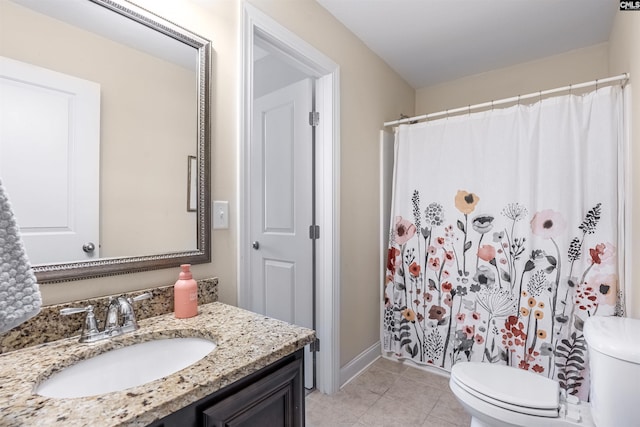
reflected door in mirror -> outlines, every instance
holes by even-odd
[[[43,264],[99,257],[99,203],[100,85],[92,82],[0,56],[0,175],[9,195],[31,264]],[[91,242],[95,249],[91,251],[83,250]]]

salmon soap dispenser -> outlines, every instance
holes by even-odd
[[[190,264],[182,264],[179,278],[174,286],[174,312],[176,318],[189,318],[197,315],[197,282],[192,278],[192,274],[190,270]]]

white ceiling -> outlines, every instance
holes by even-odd
[[[619,0],[315,0],[348,28],[410,84],[416,89],[499,68],[533,60],[608,41]]]

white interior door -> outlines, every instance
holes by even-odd
[[[251,310],[301,326],[313,328],[312,253],[312,241],[308,234],[312,219],[312,130],[309,124],[308,116],[312,106],[312,83],[310,79],[306,79],[254,100],[253,131],[250,150],[251,183],[250,188],[250,236],[253,247],[250,257]],[[305,386],[310,389],[313,385],[313,362],[308,347],[305,351]]]
[[[100,86],[96,83],[0,56],[0,176],[10,198],[29,258],[32,264],[78,261],[99,257],[99,179],[100,121]],[[95,250],[87,252],[82,249],[86,243],[93,243]]]

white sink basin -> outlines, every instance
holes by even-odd
[[[216,345],[213,341],[200,338],[169,338],[144,342],[109,351],[82,361],[70,366],[55,374],[36,387],[35,393],[43,396],[57,398],[66,398],[85,397],[123,390],[150,382],[175,373],[195,363],[215,349]]]

